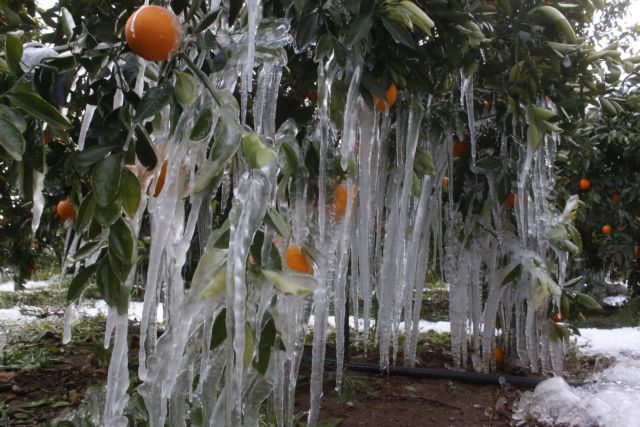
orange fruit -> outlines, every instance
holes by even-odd
[[[504,365],[505,358],[505,354],[504,351],[501,346],[496,345],[495,350],[496,365],[500,367]]]
[[[307,93],[306,97],[313,103],[316,103],[317,101],[317,92],[314,90],[309,90]]]
[[[52,133],[50,132],[45,132],[44,135],[43,141],[44,145],[47,145],[52,141],[53,137]]]
[[[60,201],[58,203],[56,206],[56,214],[61,222],[65,223],[69,220],[75,220],[77,215],[75,210],[71,203],[70,198],[67,198]]]
[[[615,203],[619,203],[621,199],[621,195],[618,193],[616,193],[612,195],[612,202]]]
[[[586,178],[582,178],[579,182],[579,188],[584,191],[588,190],[591,188],[591,184],[590,180]]]
[[[515,198],[516,194],[513,192],[512,192],[507,196],[506,203],[511,209],[514,209],[515,205]]]
[[[158,197],[162,190],[164,186],[166,178],[166,174],[168,165],[168,160],[165,160],[162,165],[160,173],[156,182],[155,189],[153,195],[154,197]]]
[[[564,315],[559,311],[554,311],[551,317],[551,320],[556,323],[564,321],[565,319]]]
[[[491,102],[488,100],[484,100],[483,103],[483,109],[485,110],[489,110],[491,106]]]
[[[334,188],[335,198],[331,206],[331,210],[337,220],[341,220],[344,216],[346,212],[347,208],[348,198],[348,192],[347,187],[344,183],[340,183]]]
[[[173,12],[166,8],[154,5],[140,6],[128,19],[125,26],[125,37],[129,46],[136,54],[145,59],[153,61],[163,61],[172,58],[181,46],[182,40],[182,28],[179,20]]]
[[[470,145],[468,141],[461,139],[459,140],[453,144],[453,156],[456,157],[467,157],[470,151]]]
[[[449,178],[446,176],[444,176],[441,181],[441,188],[443,189],[447,189],[449,185]]]
[[[285,257],[287,265],[290,269],[300,273],[308,274],[312,275],[314,271],[312,266],[306,255],[300,246],[294,244],[290,244],[287,248],[285,252]]]
[[[602,233],[606,235],[610,235],[612,233],[612,229],[611,225],[607,224],[606,223],[603,227],[602,225]]]
[[[397,99],[397,86],[392,82],[385,93],[385,101],[374,95],[374,102],[376,111],[380,112],[384,112],[387,105],[390,109],[394,105]]]

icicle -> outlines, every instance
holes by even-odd
[[[247,46],[246,61],[243,68],[242,75],[242,83],[241,102],[242,106],[241,115],[241,120],[244,124],[246,120],[247,105],[248,95],[252,90],[253,71],[255,54],[255,40],[259,17],[258,18],[260,0],[246,0],[247,16]]]
[[[78,150],[80,151],[84,150],[85,141],[86,137],[88,131],[96,109],[98,107],[95,105],[87,104],[84,111],[82,122],[81,126],[77,146],[78,144]]]
[[[46,165],[45,163],[43,174],[34,169],[33,172],[33,196],[32,219],[32,234],[35,239],[36,232],[39,226],[41,217],[44,207],[45,200],[42,191],[43,191],[45,174],[46,174]]]

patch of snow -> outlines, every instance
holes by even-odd
[[[447,321],[440,321],[434,322],[423,320],[419,320],[419,332],[424,333],[430,331],[434,331],[438,333],[446,333],[450,332],[450,323]],[[328,316],[328,327],[332,329],[336,328],[335,316]],[[358,320],[358,331],[364,331],[364,319],[360,318]],[[354,329],[356,325],[354,316],[349,316],[349,323],[351,328]],[[404,332],[405,328],[405,322],[399,322],[399,330]],[[309,320],[309,327],[313,327],[314,323],[314,318],[312,314]],[[375,325],[375,320],[371,319],[370,322],[371,327]]]
[[[640,328],[628,327],[623,328],[609,329],[584,328],[580,329],[581,335],[576,337],[576,343],[578,348],[582,353],[592,355],[602,355],[615,357],[640,358]]]
[[[627,302],[628,298],[627,296],[621,295],[616,295],[614,296],[610,296],[603,298],[603,304],[614,307],[618,307],[623,305]]]
[[[582,387],[571,387],[560,377],[551,378],[539,384],[533,392],[527,392],[523,393],[520,400],[514,407],[514,419],[520,425],[528,424],[533,420],[551,425],[559,424],[584,427],[597,425],[603,427],[612,426],[640,426],[640,362],[633,360],[624,360],[618,364],[592,377],[595,383]]]
[[[21,313],[21,309],[38,313],[38,307],[16,307],[18,306],[7,309],[0,309],[0,324],[18,324],[25,323],[37,320],[34,316]],[[83,302],[77,309],[78,320],[87,317],[96,317],[100,315],[106,316],[108,312],[108,306],[104,300],[92,300]],[[142,317],[143,302],[131,302],[128,309],[129,319],[135,321],[140,321]],[[158,308],[158,317],[160,323],[163,319],[163,306],[161,303]]]
[[[27,281],[24,285],[27,290],[30,290],[47,287],[55,283],[57,283],[57,279],[54,278],[46,281]],[[14,292],[15,285],[14,281],[7,281],[9,282],[0,283],[0,292]]]

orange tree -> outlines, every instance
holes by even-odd
[[[1,154],[8,167],[29,172],[46,170],[27,161],[29,155],[48,160],[46,174],[63,186],[78,214],[69,231],[68,263],[76,270],[68,294],[70,312],[92,279],[110,307],[109,326],[115,329],[103,423],[121,424],[128,397],[127,308],[133,286],[144,288],[144,310],[140,326],[139,385],[151,425],[200,417],[227,425],[256,424],[260,406],[267,401],[278,419],[292,419],[296,375],[303,351],[306,325],[314,314],[310,425],[317,421],[329,310],[343,323],[346,295],[364,322],[363,341],[375,332],[383,368],[394,362],[400,346],[400,322],[405,321],[404,363],[414,364],[422,290],[428,266],[449,283],[453,362],[485,372],[496,367],[496,348],[504,349],[509,360],[539,370],[560,372],[566,328],[548,319],[571,303],[594,304],[578,292],[568,293],[567,261],[581,253],[582,243],[574,223],[579,203],[572,190],[551,203],[558,138],[576,139],[579,120],[621,67],[634,68],[612,46],[598,50],[585,40],[587,26],[600,2],[544,3],[529,1],[472,2],[419,0],[341,1],[278,0],[221,2],[196,0],[162,4],[181,21],[182,44],[165,61],[124,42],[125,33],[152,31],[142,38],[154,40],[156,27],[136,24],[137,2],[64,2],[41,16],[53,31],[41,37],[56,48],[21,69],[28,35],[4,34],[2,110]],[[20,123],[20,117],[58,140],[55,162]],[[159,302],[164,304],[165,328],[160,340],[155,333]],[[337,328],[338,386],[344,330]],[[40,190],[31,184],[24,196],[35,200]],[[138,266],[144,246],[146,264]]]
[[[638,295],[638,262],[640,234],[639,214],[637,201],[640,196],[637,177],[639,172],[637,139],[639,134],[638,110],[640,103],[638,88],[638,73],[629,67],[620,88],[603,93],[599,101],[600,109],[592,108],[580,122],[574,139],[566,139],[561,146],[562,160],[559,164],[558,193],[562,195],[576,191],[577,181],[581,175],[590,177],[592,184],[590,189],[581,191],[581,197],[586,203],[585,209],[579,214],[577,223],[583,238],[585,250],[580,262],[575,265],[575,271],[610,272],[612,279],[629,281],[633,295]],[[596,282],[591,284],[597,289],[600,285]],[[610,225],[611,230],[605,230],[604,225]]]

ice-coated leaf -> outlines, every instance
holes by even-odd
[[[201,140],[207,137],[210,133],[213,122],[213,114],[211,108],[204,108],[200,113],[193,127],[190,135],[190,139],[197,141]]]
[[[23,73],[20,66],[21,57],[22,59],[23,49],[22,42],[17,38],[9,34],[4,34],[5,38],[5,60],[8,70],[14,75],[19,75]]]
[[[303,296],[312,292],[317,285],[317,281],[313,276],[309,275],[290,272],[279,272],[268,270],[262,270],[262,272],[267,279],[279,290],[284,293],[299,296]]]
[[[91,279],[98,268],[98,264],[94,264],[92,265],[83,267],[73,279],[70,284],[67,294],[67,303],[77,300],[80,296],[82,292],[89,284]]]
[[[176,98],[182,105],[187,106],[191,105],[196,100],[198,92],[198,86],[194,78],[191,74],[185,72],[175,71],[176,81],[174,89],[174,94]]]

